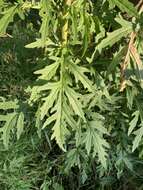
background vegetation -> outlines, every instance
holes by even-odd
[[[143,190],[143,185],[143,71],[143,1],[115,0],[22,0],[14,1],[0,0],[0,190],[96,190]]]

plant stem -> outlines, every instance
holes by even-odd
[[[62,35],[63,45],[67,45],[68,39],[68,21],[67,17],[68,15],[68,11],[64,14],[63,18],[65,21],[62,31]],[[72,3],[72,0],[65,0],[65,6],[70,7]]]

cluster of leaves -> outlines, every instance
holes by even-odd
[[[52,0],[28,1],[29,0],[10,1],[0,0],[0,38],[5,42],[10,38],[17,42],[17,36],[21,27],[26,27],[25,31],[27,38],[20,50],[14,49],[18,54],[11,58],[11,54],[0,52],[1,58],[1,65],[6,70],[5,64],[10,62],[14,65],[18,65],[22,72],[17,77],[13,76],[14,80],[20,87],[12,93],[8,90],[8,86],[2,83],[1,89],[6,89],[6,93],[2,91],[0,105],[0,133],[4,146],[8,149],[10,140],[15,142],[15,135],[19,139],[22,133],[25,133],[23,141],[25,141],[27,133],[31,133],[29,128],[24,130],[24,124],[35,128],[40,138],[33,136],[37,144],[41,142],[41,139],[46,140],[49,152],[58,151],[57,144],[61,150],[57,171],[52,165],[53,170],[59,173],[63,182],[63,186],[73,189],[81,189],[90,184],[92,180],[99,179],[99,189],[103,189],[116,183],[118,188],[119,179],[121,182],[123,176],[133,176],[140,175],[133,170],[140,164],[137,160],[142,157],[143,117],[142,103],[143,83],[143,68],[142,63],[143,41],[142,35],[143,33],[143,2],[139,1],[136,6],[127,0],[106,0],[102,1],[78,0],[66,0],[56,1]],[[52,171],[48,179],[48,173],[46,179],[41,182],[36,182],[30,181],[28,186],[23,185],[25,189],[32,189],[34,183],[42,189],[63,189],[58,178],[51,177]],[[66,183],[66,174],[70,178],[73,174],[79,176],[76,186],[69,187]],[[3,171],[11,170],[11,162],[8,168],[5,164]],[[19,163],[24,164],[26,158],[21,157]],[[22,189],[22,185],[17,187],[11,184],[11,188]],[[127,183],[123,183],[125,187],[129,184],[134,185],[129,180]],[[22,57],[22,51],[26,51],[25,57]],[[95,188],[96,184],[93,184],[90,188]],[[6,76],[1,75],[1,81]],[[38,152],[34,152],[33,155],[37,156]],[[44,164],[46,159],[42,157]],[[25,69],[30,67],[30,71]],[[25,172],[29,173],[25,167]],[[15,164],[13,159],[12,165]],[[22,62],[26,62],[24,66]],[[10,70],[9,73],[14,72]]]

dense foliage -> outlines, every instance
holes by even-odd
[[[143,190],[143,184],[143,145],[143,60],[143,1],[115,0],[22,0],[14,1],[0,0],[0,97],[0,190],[82,190],[86,189],[113,190]]]

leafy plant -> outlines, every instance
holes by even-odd
[[[18,77],[13,76],[14,80],[19,86],[23,85],[19,95],[18,89],[12,94],[6,85],[6,93],[0,95],[4,97],[0,103],[0,119],[1,125],[0,129],[2,142],[8,150],[10,140],[14,143],[16,134],[19,144],[21,134],[25,131],[24,138],[28,133],[32,134],[36,129],[40,138],[31,136],[36,140],[36,145],[44,140],[48,149],[48,155],[52,152],[56,151],[60,159],[55,159],[58,163],[58,168],[56,171],[51,160],[53,170],[60,173],[61,181],[51,172],[47,173],[48,177],[36,184],[39,189],[61,189],[65,188],[78,189],[83,189],[89,185],[92,180],[99,179],[98,185],[99,189],[114,189],[114,183],[118,189],[126,189],[126,182],[122,187],[122,177],[127,175],[135,178],[134,168],[137,168],[137,163],[142,157],[143,116],[142,105],[143,75],[142,57],[143,45],[142,33],[143,27],[143,3],[141,0],[136,6],[128,0],[123,1],[119,0],[90,1],[84,0],[66,0],[56,1],[52,0],[24,1],[8,1],[0,0],[0,38],[5,42],[12,37],[16,43],[20,28],[26,27],[21,42],[26,35],[28,39],[24,41],[23,48],[25,49],[14,50],[18,55],[14,54],[14,60],[11,53],[1,53],[1,65],[5,65],[5,63],[12,63],[12,69],[17,63],[22,70]],[[78,179],[70,188],[65,179],[68,172],[69,180],[72,174],[79,175]],[[22,164],[21,158],[13,158],[11,162],[19,162]],[[30,182],[24,188],[30,189],[34,183]],[[42,156],[45,165],[46,150]],[[28,68],[31,63],[30,71],[25,72],[24,68]],[[21,186],[12,186],[9,188],[21,188]],[[93,184],[89,189],[93,189],[97,186]],[[22,57],[22,52],[27,51],[26,55]],[[30,129],[25,127],[24,131],[24,124],[30,126]],[[26,81],[23,83],[19,83],[19,79]],[[7,66],[2,67],[8,72]],[[26,67],[21,63],[26,61]],[[134,186],[130,180],[128,183]],[[11,170],[9,165],[7,170]],[[118,182],[121,186],[118,188]],[[139,188],[140,184],[135,186]],[[92,173],[91,177],[87,178]],[[14,72],[10,70],[9,73]],[[9,83],[8,79],[5,80]],[[17,101],[11,101],[17,99]]]

